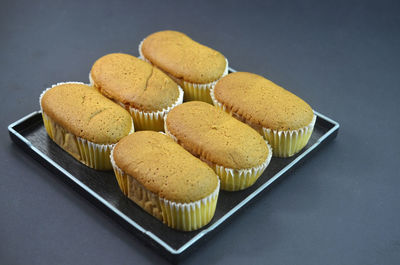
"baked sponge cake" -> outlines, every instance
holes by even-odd
[[[93,86],[97,88],[102,94],[118,103],[130,112],[134,120],[136,130],[148,130],[163,131],[163,116],[171,109],[183,101],[183,91],[171,78],[154,66],[135,57],[127,54],[119,53],[112,53],[99,58],[92,67],[89,78]]]
[[[219,192],[219,180],[215,173],[203,162],[193,156],[169,137],[162,133],[151,131],[141,131],[125,137],[116,145],[111,154],[111,159],[120,189],[127,196],[146,211],[172,228],[185,231],[190,231],[198,229],[209,223],[214,214]]]
[[[211,92],[214,105],[226,111],[238,119],[248,124],[262,134],[272,147],[274,156],[281,157],[289,157],[299,152],[307,143],[312,133],[316,118],[311,107],[305,101],[288,91],[267,79],[261,76],[252,73],[242,72],[236,72],[230,74],[218,81],[216,85]]]
[[[112,148],[120,139],[134,131],[133,120],[127,111],[117,104],[103,96],[95,89],[91,86],[77,82],[70,82],[68,83],[59,83],[46,90],[41,94],[40,103],[45,128],[49,136],[53,141],[79,161],[92,168],[100,170],[108,170],[112,169],[109,156]]]
[[[167,116],[165,122],[165,132],[192,154],[208,164],[216,173],[220,177],[221,183],[221,189],[229,191],[235,191],[244,189],[254,184],[254,183],[263,172],[269,163],[272,155],[272,151],[262,136],[249,126],[235,119],[225,112],[209,104],[198,101],[191,101],[180,105],[174,108]]]
[[[186,35],[180,32],[167,30],[154,33],[146,37],[139,46],[139,53],[142,58],[156,66],[165,72],[175,80],[184,90],[184,97],[185,101],[196,100],[204,101],[212,104],[209,93],[211,88],[217,80],[224,76],[228,73],[228,61],[220,52],[203,45],[193,40]]]

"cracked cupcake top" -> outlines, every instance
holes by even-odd
[[[58,124],[76,136],[80,137],[89,141],[100,144],[112,144],[117,142],[123,137],[129,134],[132,126],[132,119],[129,113],[120,106],[102,95],[94,88],[85,84],[73,83],[66,83],[57,85],[50,89],[42,96],[41,101],[42,110]]]
[[[194,155],[207,162],[234,169],[248,169],[261,165],[267,158],[269,151],[268,147],[262,136],[249,126],[237,120],[226,113],[207,103],[196,101],[190,101],[182,104],[176,107],[169,112],[166,120],[166,130],[173,135],[182,146]]]
[[[94,64],[91,69],[90,76],[94,86],[104,95],[114,100],[146,112],[158,111],[168,107],[174,104],[178,98],[179,94],[179,90],[177,85],[173,80],[160,70],[150,64],[130,55],[121,53],[112,53],[99,58]]]

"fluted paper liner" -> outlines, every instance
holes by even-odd
[[[118,101],[114,101],[117,103],[130,112],[130,113],[133,118],[136,130],[144,130],[163,131],[163,121],[165,114],[169,112],[170,110],[183,102],[184,93],[181,87],[178,85],[179,94],[177,100],[170,106],[158,111],[144,111]],[[95,85],[90,73],[89,75],[90,84],[95,87]]]
[[[203,84],[199,83],[194,83],[188,82],[182,79],[178,79],[169,73],[167,73],[173,80],[179,83],[182,87],[184,91],[184,101],[192,101],[196,100],[199,101],[203,101],[212,104],[212,100],[210,96],[210,89],[215,86],[215,85],[220,79],[228,74],[228,61],[225,57],[226,65],[222,75],[216,80],[212,82]],[[146,58],[145,58],[142,52],[142,46],[143,42],[142,40],[138,47],[139,53],[139,58],[149,63],[152,63]]]
[[[87,140],[77,136],[68,131],[52,119],[43,111],[41,103],[44,94],[53,87],[64,84],[85,84],[80,82],[61,82],[63,83],[58,83],[43,91],[39,99],[44,125],[47,133],[52,140],[63,149],[75,158],[87,166],[97,170],[111,170],[112,166],[110,160],[110,152],[115,144],[98,144]],[[134,125],[132,120],[132,127],[129,133],[130,134],[134,132]]]
[[[265,161],[260,165],[252,168],[234,169],[225,167],[221,165],[216,164],[201,157],[199,158],[208,164],[215,172],[218,176],[221,182],[221,189],[227,191],[237,191],[245,189],[253,185],[256,181],[262,174],[269,164],[272,157],[272,150],[270,145],[266,142],[268,149],[268,155]],[[168,130],[166,123],[166,118],[165,116],[164,125],[164,129],[166,134],[172,138],[175,142],[179,143],[178,139]]]
[[[194,202],[184,203],[176,202],[160,197],[147,189],[133,177],[126,173],[117,166],[113,157],[113,149],[110,155],[110,160],[120,188],[123,193],[147,212],[157,218],[171,228],[184,231],[192,231],[200,228],[208,224],[214,215],[218,198],[220,184],[219,179],[217,187],[209,196]]]
[[[288,157],[292,156],[297,153],[306,146],[311,136],[315,123],[316,119],[316,115],[314,115],[310,124],[304,127],[297,130],[284,130],[286,131],[273,130],[263,127],[262,130],[264,138],[270,142],[273,147],[274,152],[274,156],[281,157]]]
[[[150,112],[146,112],[135,108],[131,106],[120,103],[119,104],[127,109],[130,113],[134,120],[135,125],[138,130],[146,130],[163,131],[163,124],[164,116],[172,109],[183,102],[184,93],[181,87],[178,86],[179,91],[179,95],[176,101],[170,106],[159,111]]]
[[[249,125],[261,134],[268,142],[271,146],[273,150],[273,156],[278,157],[290,157],[294,155],[300,151],[305,147],[309,140],[311,136],[315,123],[316,119],[316,115],[314,114],[311,122],[306,126],[296,130],[274,130],[264,127],[256,125],[236,113],[231,112],[233,111],[228,110],[227,106],[222,103],[215,98],[214,91],[213,87],[210,92],[211,97],[214,105],[224,111],[235,117],[241,121]]]

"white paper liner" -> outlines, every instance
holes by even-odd
[[[221,76],[216,80],[212,82],[208,83],[200,84],[202,83],[194,83],[186,81],[182,79],[175,78],[172,74],[168,73],[166,73],[170,76],[175,80],[180,80],[182,83],[183,88],[185,92],[185,101],[193,100],[197,100],[204,101],[208,103],[212,104],[212,101],[210,97],[210,89],[214,87],[217,82],[222,78],[228,74],[229,64],[227,58],[225,58],[226,64],[225,68]],[[151,64],[153,64],[143,55],[142,51],[143,39],[140,43],[138,48],[139,52],[139,58]]]
[[[312,120],[310,124],[304,127],[297,130],[285,130],[287,131],[272,130],[264,127],[262,128],[263,132],[265,138],[271,142],[275,147],[275,151],[274,156],[281,157],[288,157],[292,156],[297,153],[303,148],[305,147],[308,142],[313,130],[315,123],[316,119],[316,115],[314,113]]]
[[[139,127],[139,129],[149,129],[153,126],[150,125],[155,122],[160,123],[161,127],[163,124],[164,116],[171,110],[178,105],[182,104],[183,100],[184,93],[181,87],[178,84],[179,94],[177,100],[170,106],[158,111],[150,112],[148,112],[142,111],[131,106],[128,106],[120,102],[118,102],[120,105],[128,109],[134,120],[137,124],[137,127]]]
[[[255,183],[255,182],[268,166],[272,157],[273,152],[271,147],[266,140],[265,142],[268,148],[268,154],[266,159],[261,165],[251,168],[237,169],[227,168],[223,166],[217,164],[200,157],[200,159],[208,164],[215,172],[219,177],[221,181],[221,189],[228,191],[235,191],[242,190],[249,187]],[[164,128],[166,135],[170,136],[173,140],[179,144],[177,137],[170,132],[167,127],[166,122],[167,117],[165,117],[164,122]]]
[[[153,111],[151,112],[140,110],[129,105],[115,100],[114,101],[124,108],[129,111],[134,120],[135,125],[137,130],[148,130],[161,131],[163,128],[163,121],[165,114],[175,107],[183,102],[184,93],[182,88],[178,85],[179,94],[177,99],[172,105],[157,111]],[[91,76],[91,73],[89,73],[90,84],[95,87],[95,84]]]
[[[99,144],[92,142],[80,137],[73,134],[58,124],[46,114],[43,110],[41,102],[42,102],[42,98],[46,92],[53,88],[53,87],[65,84],[79,84],[88,85],[81,82],[61,82],[51,86],[43,91],[39,97],[39,101],[45,128],[50,138],[58,145],[59,145],[62,149],[62,144],[58,142],[55,136],[57,132],[68,136],[74,138],[69,141],[75,141],[77,145],[78,149],[78,153],[74,153],[70,150],[66,150],[63,148],[66,151],[78,160],[84,164],[92,168],[99,170],[108,170],[113,169],[109,160],[109,155],[111,151],[115,144]],[[133,119],[131,119],[132,123],[131,129],[128,135],[133,133],[135,131],[134,126]],[[57,127],[58,126],[60,128],[53,128],[53,125]]]
[[[202,199],[192,202],[186,203],[176,202],[160,197],[147,189],[133,177],[126,173],[117,166],[113,157],[113,149],[110,155],[110,160],[122,192],[131,199],[129,192],[130,185],[129,181],[132,181],[133,185],[140,188],[134,190],[137,192],[144,193],[138,196],[142,200],[139,202],[135,201],[138,205],[170,227],[178,230],[187,231],[192,231],[200,228],[209,223],[214,215],[220,188],[220,181],[218,180],[217,188],[209,195]],[[153,202],[153,205],[149,207],[148,201]]]
[[[210,95],[214,105],[224,111],[228,113],[242,121],[246,123],[258,131],[271,145],[273,149],[273,156],[280,157],[288,157],[292,156],[300,151],[307,144],[310,137],[312,133],[315,123],[316,119],[316,115],[314,114],[311,122],[306,126],[296,130],[273,130],[262,126],[258,126],[247,120],[243,117],[233,112],[227,108],[225,104],[222,103],[215,98],[214,90],[215,86],[210,90]]]
[[[214,169],[216,173],[221,178],[221,182],[225,184],[221,189],[229,191],[233,191],[242,190],[254,184],[255,182],[268,166],[271,160],[273,152],[271,147],[266,140],[268,148],[268,155],[265,161],[260,165],[256,167],[245,169],[236,169],[228,168],[215,164],[214,165]]]

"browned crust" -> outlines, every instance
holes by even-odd
[[[116,164],[119,168],[128,174],[133,177],[147,189],[162,198],[176,202],[193,202],[204,198],[208,196],[217,188],[218,182],[218,178],[212,169],[203,162],[193,156],[169,137],[158,132],[146,131],[140,131],[123,138],[115,147],[113,153],[113,157]]]
[[[178,141],[182,146],[194,155],[212,163],[228,168],[239,169],[252,168],[260,165],[266,160],[269,151],[267,145],[261,135],[247,125],[235,119],[226,113],[204,102],[192,101],[178,106],[169,112],[166,121],[166,128]]]
[[[314,115],[311,107],[303,100],[292,93],[277,85],[264,77],[255,74],[244,72],[236,72],[228,75],[218,81],[214,89],[214,95],[216,100],[221,103],[230,111],[256,126],[260,126],[275,130],[297,130],[310,124]]]
[[[152,63],[167,73],[173,76],[178,80],[183,80],[191,83],[204,84],[218,80],[223,74],[226,67],[226,61],[224,56],[219,52],[201,44],[193,40],[186,35],[176,31],[161,31],[152,34],[145,38],[142,44],[141,50],[144,57]]]
[[[143,111],[150,112],[162,110],[174,104],[178,98],[179,94],[178,85],[172,79],[159,69],[146,62],[128,54],[116,53],[112,53],[104,56],[98,59],[92,67],[90,74],[93,81],[94,85],[101,93],[110,98],[117,101]]]
[[[117,142],[123,137],[129,134],[132,126],[132,119],[128,112],[120,106],[102,95],[98,91],[92,87],[84,84],[67,84],[69,83],[55,86],[46,92],[41,99],[41,106],[43,111],[58,124],[68,131],[77,136],[92,142],[100,144],[112,144]]]

